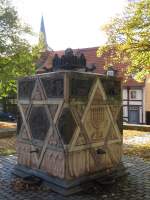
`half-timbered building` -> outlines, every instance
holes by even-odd
[[[133,79],[134,78],[130,78],[125,82],[123,81],[122,87],[123,89],[122,95],[123,105],[123,118],[125,123],[140,124],[150,124],[150,76],[147,76],[144,82],[138,82]],[[83,52],[86,58],[87,64],[89,68],[95,67],[95,72],[101,74],[105,74],[109,76],[117,76],[121,78],[124,80],[124,74],[125,70],[128,66],[119,62],[116,66],[113,66],[113,69],[108,71],[104,68],[106,62],[108,57],[107,53],[100,57],[97,57],[96,52],[98,48],[99,47],[92,47],[90,48],[74,49],[74,51],[78,54]],[[38,62],[39,69],[39,72],[49,71],[51,67],[51,59],[54,54],[62,55],[64,51],[63,50],[61,51],[45,51]]]

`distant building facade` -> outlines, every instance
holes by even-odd
[[[130,84],[130,80],[127,84],[123,85],[123,116],[124,122],[140,124],[146,123],[145,108],[145,85],[143,84],[137,84],[139,83]]]

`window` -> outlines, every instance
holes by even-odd
[[[130,94],[131,99],[136,99],[137,97],[137,91],[133,90],[132,90]]]
[[[108,72],[107,70],[107,76],[114,76],[114,71],[113,70],[109,70]]]

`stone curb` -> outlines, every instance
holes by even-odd
[[[123,124],[123,129],[126,130],[132,130],[143,131],[150,132],[150,125],[145,125],[131,124]]]

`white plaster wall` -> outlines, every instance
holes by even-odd
[[[127,89],[123,89],[123,100],[126,99],[127,99]]]
[[[127,105],[127,101],[124,100],[123,103],[123,105]]]
[[[150,76],[149,74],[146,78],[145,85],[145,109],[146,111],[150,111]]]
[[[142,103],[143,102],[139,101],[130,100],[129,103],[129,105],[142,105]]]
[[[123,117],[128,117],[128,111],[127,106],[124,106],[123,109]]]
[[[142,92],[142,89],[138,89],[134,88],[132,89],[130,89],[129,92],[129,105],[136,106],[141,106],[139,109],[139,119],[140,123],[145,123],[145,115],[144,104],[143,107],[143,111],[142,109],[142,102],[141,100],[145,101],[144,98],[144,92]],[[123,109],[123,117],[128,117],[128,110],[127,106],[124,105],[128,105],[128,101],[126,101],[126,100],[128,96],[127,91],[128,90],[124,88],[123,91],[123,106],[124,104]],[[131,98],[131,91],[136,91],[136,98],[134,99]],[[143,122],[142,120],[143,117]]]
[[[145,106],[145,86],[143,89],[143,123],[146,123],[146,119]]]

